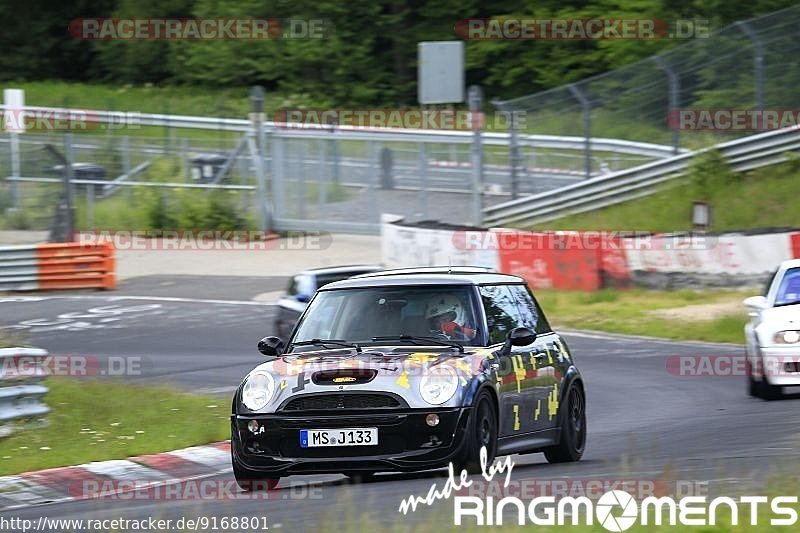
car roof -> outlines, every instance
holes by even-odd
[[[363,265],[345,265],[308,269],[298,272],[299,275],[310,275],[314,276],[330,274],[345,274],[349,272],[365,273],[380,270],[384,268],[379,265],[373,265],[365,264]]]
[[[525,283],[524,279],[517,276],[492,272],[491,269],[476,267],[424,267],[416,269],[407,269],[387,270],[358,276],[332,283],[320,289],[320,291],[366,287],[408,286],[431,285],[475,285],[498,284],[520,284]]]
[[[786,270],[792,268],[800,267],[800,259],[792,259],[781,262],[779,269]]]

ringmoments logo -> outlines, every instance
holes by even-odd
[[[521,526],[528,524],[540,526],[587,525],[599,524],[608,531],[617,532],[625,531],[637,524],[663,526],[716,526],[722,517],[733,526],[744,524],[755,526],[766,522],[772,527],[788,527],[797,525],[798,514],[794,507],[798,504],[798,496],[742,496],[737,499],[725,496],[709,498],[704,490],[691,490],[693,486],[704,487],[706,483],[699,483],[685,482],[676,483],[679,497],[665,496],[655,491],[656,484],[634,482],[633,487],[639,498],[621,488],[610,488],[594,500],[586,495],[557,497],[540,489],[536,490],[533,497],[521,498],[514,495],[488,496],[488,487],[502,483],[502,490],[511,488],[511,474],[515,465],[510,457],[488,464],[486,447],[482,447],[480,453],[481,475],[471,480],[466,471],[461,469],[457,477],[452,462],[448,468],[448,478],[440,488],[435,482],[424,497],[411,495],[401,501],[398,511],[404,515],[416,511],[419,506],[431,506],[441,500],[453,499],[454,525],[493,526],[514,523]],[[583,489],[603,484],[603,480],[584,480],[579,484]],[[495,481],[497,474],[505,476]]]
[[[512,496],[502,498],[496,501],[491,496],[484,499],[468,496],[455,496],[454,501],[454,525],[470,524],[480,526],[503,525],[505,517],[504,511],[509,508],[518,525],[532,524],[537,526],[592,525],[596,522],[608,531],[617,532],[625,531],[638,523],[644,526],[655,525],[713,526],[718,524],[721,516],[730,517],[730,524],[736,526],[740,524],[759,525],[768,511],[772,515],[767,519],[770,526],[787,527],[797,525],[798,513],[792,506],[798,503],[798,496],[783,496],[771,498],[764,496],[743,496],[738,499],[727,497],[688,496],[678,499],[669,496],[644,498],[641,503],[631,494],[623,490],[612,490],[605,493],[595,502],[587,497],[564,497],[558,500],[553,496],[536,497],[527,502]]]

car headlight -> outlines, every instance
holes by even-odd
[[[780,331],[775,334],[773,339],[776,344],[794,344],[800,342],[800,331],[792,330],[787,330],[785,331]]]
[[[447,366],[439,366],[429,370],[420,381],[420,393],[424,401],[433,405],[439,405],[444,403],[453,397],[458,387],[458,377],[455,370],[451,367]]]
[[[250,374],[246,379],[242,391],[242,402],[249,410],[260,410],[271,400],[275,391],[275,382],[273,376],[267,372],[257,371]]]

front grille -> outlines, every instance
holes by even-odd
[[[298,411],[352,409],[388,409],[401,407],[400,401],[391,395],[358,393],[350,394],[336,394],[322,393],[300,396],[289,400],[283,408],[283,411]]]

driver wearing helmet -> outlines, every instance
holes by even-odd
[[[476,335],[476,330],[465,326],[466,316],[465,310],[460,300],[456,296],[448,294],[439,294],[429,299],[426,304],[425,316],[429,323],[431,331],[438,333],[442,333],[452,339],[459,340],[472,340]]]

